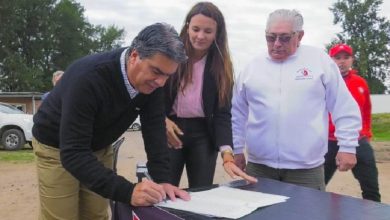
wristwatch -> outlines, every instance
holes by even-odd
[[[228,149],[221,151],[221,156],[223,160],[225,154],[229,154],[233,157],[231,158],[234,158],[234,154],[232,150]]]
[[[228,149],[221,151],[221,156],[223,160],[222,166],[223,166],[228,163],[233,163],[233,164],[235,163],[234,158],[234,154],[232,150],[231,149]]]

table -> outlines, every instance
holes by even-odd
[[[245,220],[257,220],[261,219],[270,220],[390,220],[390,205],[341,195],[333,193],[325,192],[265,178],[259,178],[258,183],[241,187],[238,188],[247,190],[282,195],[290,197],[286,202],[277,204],[271,206],[260,208],[248,215],[240,219]],[[172,210],[167,211],[187,220],[208,220],[212,218],[182,211]],[[133,210],[141,214],[140,219],[142,220],[142,214],[157,208],[153,207],[138,207]]]

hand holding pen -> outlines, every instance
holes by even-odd
[[[154,182],[152,178],[148,172],[146,171],[145,170],[144,174],[146,178],[150,181]],[[167,202],[167,199],[165,195],[165,199],[164,197],[163,202]]]
[[[154,182],[151,178],[149,174],[148,174],[144,176],[148,177],[144,179],[143,178],[142,182],[136,184],[133,190],[133,191],[130,203],[134,206],[150,206],[154,204],[158,203],[166,199],[166,193],[163,186]]]

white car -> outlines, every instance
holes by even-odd
[[[31,146],[32,137],[33,115],[24,113],[24,112],[13,106],[5,103],[0,103],[0,132],[1,144],[5,150],[17,150],[23,148],[27,141]]]

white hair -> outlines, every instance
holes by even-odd
[[[64,71],[58,70],[59,71],[55,71],[52,76],[52,81],[53,85],[55,85],[58,77],[61,77],[64,73]]]
[[[271,13],[270,13],[268,18],[266,27],[266,31],[268,31],[271,25],[275,23],[277,21],[288,21],[292,23],[293,25],[293,31],[302,31],[303,29],[303,17],[297,10],[293,9],[294,10],[282,9],[278,9]]]

